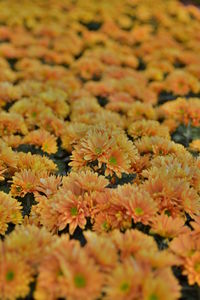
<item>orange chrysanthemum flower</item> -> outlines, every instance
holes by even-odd
[[[196,283],[200,286],[200,251],[199,251],[195,253],[190,257],[186,258],[184,265],[184,267],[183,274],[187,276],[188,278],[189,284],[192,285]]]
[[[16,172],[12,179],[11,192],[12,195],[15,196],[23,197],[28,193],[33,193],[37,190],[38,178],[38,174],[36,174],[36,172],[29,170],[23,170],[20,172]]]
[[[189,98],[188,100],[184,98],[178,98],[176,100],[164,103],[159,109],[160,116],[163,117],[171,119],[171,118],[178,122],[178,123],[182,123],[186,125],[189,125],[189,123],[194,126],[199,126],[200,124],[200,106],[199,99],[197,98]]]
[[[16,133],[27,134],[27,128],[25,124],[24,119],[19,114],[13,113],[0,112],[0,134],[3,135],[8,135]]]
[[[141,290],[143,273],[141,268],[137,263],[135,260],[130,258],[131,259],[127,259],[121,264],[119,263],[112,271],[108,276],[106,283],[105,289],[106,295],[105,299],[110,300],[118,299],[121,300],[128,300],[139,299],[141,296]]]
[[[154,217],[157,212],[157,205],[155,201],[150,197],[149,193],[144,190],[141,188],[129,184],[125,184],[127,185],[119,186],[115,192],[114,190],[114,199],[116,196],[116,200],[114,203],[117,201],[117,203],[121,204],[126,210],[126,214],[132,218],[135,223],[140,222],[144,224],[148,224],[152,217]]]
[[[135,160],[138,155],[137,151],[132,142],[128,140],[126,136],[123,131],[115,128],[108,127],[107,131],[104,125],[99,128],[95,127],[88,131],[85,138],[82,138],[79,142],[74,148],[71,158],[73,160],[68,164],[76,170],[85,166],[90,166],[97,170],[102,168],[105,163],[105,176],[111,175],[111,176],[115,173],[119,178],[123,172],[128,173],[131,166],[131,162],[135,161]]]
[[[183,216],[185,211],[191,215],[195,214],[199,215],[200,207],[199,197],[196,191],[192,188],[190,188],[189,184],[183,180],[178,180],[174,181],[174,179],[163,173],[163,177],[157,176],[154,178],[149,178],[142,186],[145,190],[149,192],[152,198],[157,202],[160,212],[165,212],[169,214],[173,217],[177,217],[181,214]]]
[[[192,151],[200,152],[200,139],[195,139],[197,140],[193,140],[189,145],[189,146]]]
[[[47,174],[41,174],[41,175],[38,181],[37,186],[37,191],[46,195],[46,197],[50,197],[56,194],[61,185],[62,181],[62,178],[59,176],[55,177],[57,176],[52,175],[48,176],[48,172]]]
[[[180,297],[180,287],[177,280],[173,275],[171,269],[166,269],[168,270],[162,270],[157,273],[155,278],[155,275],[148,276],[144,279],[143,288],[143,297],[140,299],[147,300],[155,300],[159,299],[166,300],[178,300]]]
[[[189,229],[188,227],[184,226],[185,222],[185,220],[184,219],[179,217],[173,218],[172,217],[167,215],[167,214],[162,213],[161,215],[157,215],[156,217],[152,219],[151,224],[151,228],[150,232],[154,234],[154,233],[158,234],[163,237],[168,238],[173,238],[179,235],[180,234],[187,232]]]
[[[87,222],[86,220],[86,216],[87,214],[85,204],[83,201],[82,197],[78,197],[74,195],[71,191],[66,192],[68,193],[61,192],[56,195],[55,196],[56,202],[55,202],[57,207],[56,209],[58,213],[58,230],[63,230],[69,223],[69,231],[71,235],[72,235],[77,227],[78,226],[83,229],[84,229]]]
[[[139,120],[134,122],[129,125],[128,130],[129,135],[135,139],[138,138],[145,136],[157,136],[165,138],[170,139],[170,137],[168,128],[162,125],[158,122],[153,120]]]
[[[41,147],[43,151],[48,153],[49,154],[55,153],[57,152],[57,148],[56,137],[51,134],[47,131],[43,129],[40,129],[29,132],[24,138],[22,142],[35,145]]]
[[[27,263],[26,264],[23,260],[19,260],[17,256],[13,255],[8,254],[10,253],[6,253],[3,255],[1,255],[0,260],[0,298],[3,299],[13,300],[18,298],[19,297],[24,297],[28,295],[30,289],[29,285],[33,280],[32,274],[32,270],[30,268]],[[2,248],[1,251],[2,253]]]
[[[95,173],[89,170],[85,170],[87,171],[73,172],[73,171],[67,176],[63,177],[63,181],[62,190],[66,192],[70,190],[71,192],[77,196],[84,196],[85,193],[91,194],[93,192],[102,192],[109,183],[108,179],[101,175],[99,177],[98,173]]]
[[[5,252],[18,257],[18,260],[22,260],[22,261],[27,263],[27,264],[35,269],[40,263],[51,249],[52,245],[56,242],[56,236],[54,236],[50,233],[44,228],[39,228],[34,225],[21,225],[15,227],[15,230],[10,233],[6,238],[4,242]]]
[[[185,95],[189,93],[189,90],[197,94],[200,89],[200,87],[197,78],[191,74],[186,72],[187,71],[179,70],[175,70],[169,75],[168,76],[165,81],[166,88],[168,91],[172,91],[174,94],[181,95]]]
[[[128,114],[128,116],[129,120],[133,122],[134,121],[140,120],[144,118],[148,120],[154,120],[157,118],[155,109],[153,107],[151,104],[143,103],[137,101],[131,105],[130,109],[127,114]]]
[[[174,154],[172,153],[178,154],[184,152],[186,152],[186,149],[181,145],[169,140],[170,139],[160,137],[158,136],[148,137],[150,136],[144,136],[139,140],[135,142],[135,145],[138,150],[140,154],[148,154],[152,153],[155,155],[161,155]]]
[[[98,266],[96,266],[92,258],[90,258],[85,250],[75,241],[69,241],[63,236],[55,245],[53,252],[48,256],[44,260],[40,267],[40,271],[37,285],[35,293],[35,300],[44,299],[45,296],[51,299],[62,297],[72,299],[80,299],[83,297],[88,300],[96,299],[100,295],[103,282],[103,276],[100,272]]]
[[[103,271],[107,271],[112,269],[116,264],[118,260],[118,258],[115,246],[112,240],[106,235],[98,235],[97,233],[90,231],[86,231],[84,234],[85,238],[86,236],[87,243],[85,248],[90,257],[93,257],[95,261],[100,267]]]
[[[19,171],[24,170],[31,170],[38,173],[46,171],[47,172],[53,172],[53,173],[57,170],[57,166],[52,160],[45,156],[41,156],[36,154],[31,154],[30,152],[26,153],[20,152],[17,155],[17,167]]]
[[[8,227],[8,225],[9,223],[18,224],[22,222],[22,217],[21,210],[22,208],[20,204],[17,200],[13,198],[8,194],[4,193],[5,192],[0,191],[0,234],[4,235]]]

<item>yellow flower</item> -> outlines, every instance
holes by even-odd
[[[10,195],[3,192],[0,192],[0,234],[4,235],[8,227],[8,224],[11,223],[16,224],[20,224],[22,221],[22,216],[21,212],[22,208],[19,202],[15,199],[10,196]]]
[[[28,294],[30,290],[29,284],[33,281],[32,271],[28,264],[23,261],[24,260],[19,260],[18,256],[12,254],[6,253],[3,255],[1,255],[0,260],[0,298],[3,299],[14,300],[19,297],[26,297]],[[2,253],[2,248],[1,251]]]

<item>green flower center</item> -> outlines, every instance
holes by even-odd
[[[134,210],[136,215],[138,216],[143,215],[144,212],[142,208],[140,207],[136,207]]]
[[[117,159],[115,157],[111,156],[109,159],[109,163],[113,165],[116,165],[117,163]]]
[[[195,271],[198,273],[200,273],[200,262],[197,262],[194,266]]]
[[[21,192],[22,190],[23,189],[19,186],[16,186],[16,188],[17,192]]]
[[[169,210],[165,210],[164,213],[165,215],[170,216],[171,216],[171,214]]]
[[[149,298],[149,300],[159,300],[159,299],[155,294],[151,294]]]
[[[130,288],[130,287],[129,283],[125,282],[123,282],[120,286],[120,290],[123,292],[127,292]]]
[[[31,183],[27,183],[26,186],[27,189],[31,189],[33,187]]]
[[[34,119],[37,115],[37,113],[36,112],[32,112],[32,116]]]
[[[78,209],[76,207],[72,207],[70,210],[71,215],[73,216],[77,216],[78,212]]]
[[[84,288],[86,285],[86,281],[84,276],[80,274],[77,274],[74,278],[74,282],[76,287],[79,288]]]
[[[99,155],[100,154],[102,153],[102,149],[99,147],[98,146],[95,150],[95,153]]]
[[[107,221],[104,221],[102,225],[103,230],[108,231],[109,229],[109,225]]]
[[[62,277],[64,275],[61,269],[59,269],[57,273],[58,278],[59,277]]]
[[[45,150],[48,150],[48,145],[45,143],[43,146],[44,151]]]
[[[12,271],[8,271],[6,274],[6,280],[10,282],[11,281],[14,279],[14,272]]]

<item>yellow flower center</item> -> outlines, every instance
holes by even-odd
[[[8,271],[6,274],[6,280],[8,281],[12,281],[14,278],[14,272],[12,271]]]
[[[123,282],[120,286],[120,290],[123,292],[125,292],[129,291],[130,287],[130,284],[127,282]]]
[[[86,285],[86,281],[84,276],[80,274],[76,274],[78,275],[75,275],[74,279],[74,283],[77,288],[84,288]]]
[[[78,209],[76,207],[72,207],[70,210],[71,215],[73,216],[77,216],[78,212]]]
[[[134,211],[137,217],[138,216],[143,215],[144,212],[142,208],[140,207],[136,207],[134,210]]]
[[[117,159],[115,157],[111,156],[109,159],[109,163],[113,165],[116,165],[117,163]]]

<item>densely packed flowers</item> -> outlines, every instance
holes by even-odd
[[[197,300],[200,293],[200,68],[200,10],[192,5],[184,5],[178,0],[108,0],[18,1],[9,0],[0,2],[0,300],[26,299],[47,300],[63,299],[70,300],[174,300],[182,299]]]

